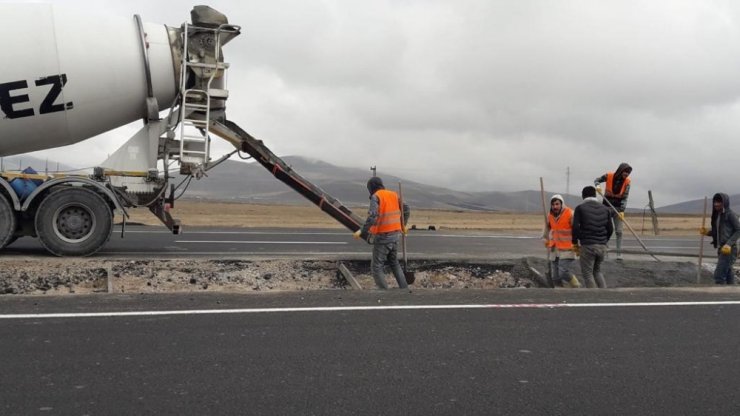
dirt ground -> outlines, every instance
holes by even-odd
[[[338,290],[355,290],[339,270],[339,262],[315,260],[110,260],[69,258],[23,259],[4,258],[0,275],[0,294],[59,294],[120,293],[207,292],[250,293],[268,291]],[[545,277],[546,260],[537,258],[522,258],[510,261],[480,262],[413,261],[409,263],[409,270],[415,271],[416,281],[410,289],[488,289],[548,287]],[[611,261],[603,264],[608,287],[671,287],[696,286],[696,264],[676,262],[626,261],[622,262]],[[376,288],[371,276],[369,261],[353,260],[343,262],[363,290]],[[712,265],[706,265],[702,277],[701,285],[711,284]],[[388,283],[391,288],[398,286],[389,274]]]
[[[328,228],[343,228],[340,224],[310,203],[296,206],[206,202],[186,200],[176,202],[172,215],[182,221],[185,226],[277,227]],[[431,226],[439,229],[477,230],[516,233],[540,232],[544,223],[543,214],[530,214],[498,212],[450,211],[444,210],[413,210],[408,225],[425,229]],[[701,215],[660,215],[658,228],[659,235],[696,235],[701,223]],[[626,218],[638,235],[653,235],[651,218],[628,214]],[[153,225],[158,225],[159,221],[145,208],[131,210],[131,222]],[[349,207],[363,219],[367,209],[366,207]]]
[[[0,272],[0,294],[142,293],[224,291],[242,293],[269,291],[334,290],[353,290],[347,279],[340,273],[338,261],[304,260],[225,260],[206,259],[192,260],[118,260],[45,257],[41,259],[3,257]],[[454,262],[417,260],[409,263],[417,278],[411,289],[477,288],[486,289],[547,287],[545,273],[547,266],[545,259],[531,257],[492,262]],[[342,228],[335,221],[313,206],[287,206],[179,201],[173,214],[187,226],[288,227],[317,228]],[[541,232],[542,216],[531,214],[426,210],[415,210],[410,223],[420,228],[474,230],[528,234]],[[641,287],[696,286],[696,263],[646,261],[605,262],[604,269],[608,287]],[[696,216],[666,216],[660,218],[660,233],[670,235],[695,235],[702,218]],[[371,276],[369,261],[353,260],[343,262],[363,289],[375,289],[375,284]],[[158,221],[146,209],[132,210],[131,222],[156,225]],[[700,285],[711,284],[712,264],[705,264]],[[627,217],[639,233],[640,219]],[[397,287],[393,277],[388,277],[389,287]],[[363,217],[364,207],[355,210]],[[581,276],[577,266],[576,275]]]

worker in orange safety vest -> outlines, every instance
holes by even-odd
[[[624,213],[626,209],[629,192],[631,184],[631,180],[629,177],[632,171],[632,167],[626,163],[621,163],[615,172],[609,172],[594,180],[594,185],[599,193],[615,207],[618,213],[612,217],[614,232],[616,236],[616,243],[617,261],[622,259],[621,248],[622,244]],[[605,190],[601,190],[600,184],[606,182]],[[606,201],[603,205],[608,205]]]
[[[384,265],[389,265],[400,289],[404,289],[408,287],[405,276],[398,260],[398,245],[402,231],[406,232],[405,224],[401,220],[401,209],[403,209],[403,221],[408,221],[410,211],[408,205],[404,203],[402,208],[397,193],[385,189],[381,177],[372,177],[367,183],[367,188],[370,194],[370,202],[367,219],[362,228],[353,233],[355,238],[365,240],[374,245],[371,263],[372,274],[376,284],[381,289],[389,289],[385,277]]]
[[[550,204],[551,208],[548,214],[542,238],[546,246],[551,253],[550,260],[550,272],[553,283],[555,287],[568,287],[577,288],[581,286],[577,278],[573,272],[573,267],[575,260],[575,253],[573,249],[572,236],[573,210],[565,205],[563,197],[558,194],[551,196]]]

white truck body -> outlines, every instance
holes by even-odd
[[[93,15],[49,4],[37,3],[0,3],[0,39],[4,39],[3,63],[0,68],[0,156],[4,156],[57,147],[78,142],[145,117],[147,112],[142,105],[147,95],[146,75],[141,42],[136,23],[133,18]],[[167,29],[164,25],[144,23],[151,71],[153,93],[162,109],[170,108],[177,94],[178,82],[175,76],[175,65]]]
[[[0,68],[0,157],[72,144],[140,119],[144,122],[142,128],[88,176],[59,174],[39,175],[27,172],[0,172],[0,250],[21,236],[35,236],[50,253],[60,256],[83,256],[96,253],[112,235],[114,212],[121,213],[125,225],[126,208],[146,207],[175,233],[180,233],[180,223],[170,215],[176,198],[169,168],[179,166],[180,173],[199,178],[207,171],[239,150],[247,153],[281,180],[353,231],[359,229],[361,220],[339,202],[295,172],[263,144],[226,118],[226,72],[230,65],[223,60],[222,46],[241,33],[239,27],[228,23],[226,16],[206,6],[195,6],[191,12],[192,24],[186,23],[177,28],[143,22],[139,16],[125,17],[102,16],[64,7],[38,3],[0,3],[0,39],[5,40]],[[211,135],[226,139],[237,149],[215,161],[210,156]],[[161,118],[160,112],[167,109],[168,116]]]

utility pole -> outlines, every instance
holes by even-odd
[[[566,169],[566,195],[567,195],[571,194],[569,192],[570,174],[570,169],[569,165]]]
[[[373,173],[372,177],[376,177],[376,168],[377,170],[376,166],[372,166],[371,168],[370,166],[370,169]]]

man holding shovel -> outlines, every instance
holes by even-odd
[[[576,277],[572,272],[575,255],[572,242],[573,210],[565,205],[563,197],[557,194],[551,197],[550,204],[550,208],[542,237],[546,246],[550,252],[550,270],[553,283],[555,287],[569,287],[576,288],[580,287],[580,283]]]
[[[405,232],[405,228],[410,212],[408,205],[404,203],[402,207],[397,193],[385,189],[380,177],[372,177],[367,183],[367,188],[370,194],[370,202],[367,219],[362,228],[354,233],[354,238],[366,240],[373,245],[373,253],[371,263],[372,274],[377,286],[382,289],[389,289],[385,277],[384,265],[388,264],[400,288],[405,289],[409,287],[398,259],[398,245],[401,233]],[[401,210],[403,210],[403,224]]]
[[[614,224],[614,231],[616,235],[616,244],[617,260],[621,260],[622,256],[621,249],[622,243],[624,214],[627,204],[631,181],[629,177],[632,171],[632,167],[626,163],[621,163],[615,172],[609,172],[594,180],[594,184],[597,188],[597,192],[602,194],[601,188],[597,186],[601,183],[606,182],[606,185],[603,194],[605,200],[603,204],[609,206],[609,202],[617,211],[618,215],[613,218]]]

